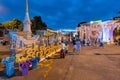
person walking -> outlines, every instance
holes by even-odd
[[[79,54],[81,48],[81,44],[79,39],[77,39],[76,44],[76,51],[77,49],[76,53]]]
[[[60,54],[60,58],[65,58],[65,44],[62,40],[61,50]]]
[[[76,42],[75,38],[74,37],[72,43],[73,41],[73,52],[75,55],[76,51],[76,47],[77,49]]]

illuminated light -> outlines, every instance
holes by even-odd
[[[90,21],[91,25],[93,23],[101,23],[103,21],[101,20],[97,20],[95,21]]]
[[[106,43],[109,45],[112,43],[108,42]]]
[[[109,33],[108,28],[104,28],[103,31],[103,42],[109,42]]]
[[[93,21],[89,22],[92,24],[93,24]]]
[[[114,42],[111,42],[111,44],[114,44]]]

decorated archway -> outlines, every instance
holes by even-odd
[[[114,42],[113,33],[115,28],[120,28],[120,23],[117,22],[117,20],[108,20],[110,21],[100,22],[97,21],[96,23],[96,21],[91,23],[87,23],[81,24],[80,25],[77,29],[77,33],[78,31],[80,36],[78,37],[83,40],[85,36],[85,40],[88,41],[92,41],[92,40],[97,38],[98,39],[102,39],[104,43],[105,42],[108,42],[106,43],[113,42]]]

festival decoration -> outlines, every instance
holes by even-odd
[[[101,20],[97,21],[93,21],[89,23],[80,24],[80,25],[77,29],[77,33],[78,31],[80,36],[79,37],[82,41],[84,38],[87,44],[87,41],[91,41],[90,42],[94,41],[95,38],[99,39],[97,40],[102,39],[103,43],[104,42],[110,43],[108,42],[113,43],[114,42],[113,37],[113,32],[115,28],[119,28],[120,26],[120,25],[117,20],[111,20],[103,22]]]
[[[5,58],[2,60],[2,63],[6,65],[6,71],[5,71],[7,76],[10,77],[14,75],[14,66],[15,56],[13,54],[12,56]]]

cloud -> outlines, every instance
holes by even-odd
[[[29,12],[31,20],[34,16],[41,16],[44,22],[46,22],[48,26],[54,29],[75,29],[78,23],[83,21],[100,20],[106,20],[111,18],[115,16],[120,16],[116,13],[119,11],[120,11],[120,0],[86,0],[52,0],[28,0],[29,2]],[[2,8],[0,10],[0,16],[4,15],[3,19],[1,19],[2,22],[7,20],[11,20],[11,19],[16,17],[23,21],[25,16],[25,0],[0,0],[1,5],[2,3]],[[9,12],[6,11],[10,10],[9,11]],[[2,14],[1,12],[2,10]],[[5,13],[7,14],[4,14]]]
[[[6,7],[0,4],[0,15],[4,15],[7,14],[8,10]]]

